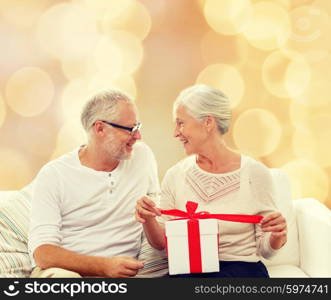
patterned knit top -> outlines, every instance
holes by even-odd
[[[197,166],[195,163],[187,172],[185,180],[187,184],[194,193],[202,200],[206,202],[212,201],[216,199],[220,199],[234,192],[239,190],[240,182],[240,169],[224,174],[219,174],[209,173],[204,171]]]

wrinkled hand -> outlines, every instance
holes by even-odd
[[[287,227],[286,220],[282,215],[281,213],[277,212],[272,212],[263,218],[261,222],[261,227],[262,231],[267,232],[271,232],[270,240],[270,244],[273,249],[278,249],[280,248],[286,243],[287,239]]]
[[[150,199],[146,197],[143,197],[137,201],[135,215],[137,221],[141,223],[145,223],[145,222],[154,218],[161,215],[161,214],[160,210],[156,207],[155,203]]]
[[[109,258],[105,258],[105,262],[104,273],[105,277],[111,277],[115,278],[124,277],[131,277],[136,275],[140,269],[144,267],[144,263],[130,257],[113,257]]]

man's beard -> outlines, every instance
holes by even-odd
[[[104,148],[105,152],[110,159],[115,160],[126,160],[130,158],[131,156],[131,152],[127,152],[125,149],[126,146],[118,147],[120,146],[115,144],[117,143],[114,143],[114,139],[111,135],[106,143],[105,142]]]

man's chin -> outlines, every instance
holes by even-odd
[[[131,153],[129,153],[129,154],[122,157],[122,160],[127,160],[131,158]]]
[[[132,153],[130,152],[124,152],[126,153],[122,153],[122,154],[118,156],[118,160],[127,160],[131,158]]]
[[[133,147],[134,145],[130,146],[126,146],[125,148],[122,148],[122,151],[119,153],[118,154],[116,159],[119,160],[127,160],[131,158],[133,150]]]

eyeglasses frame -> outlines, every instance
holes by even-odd
[[[115,123],[109,122],[105,120],[99,120],[99,121],[116,128],[122,129],[130,132],[131,136],[132,135],[136,134],[134,133],[141,129],[142,125],[139,121],[135,126],[131,127],[129,127],[121,125]]]

